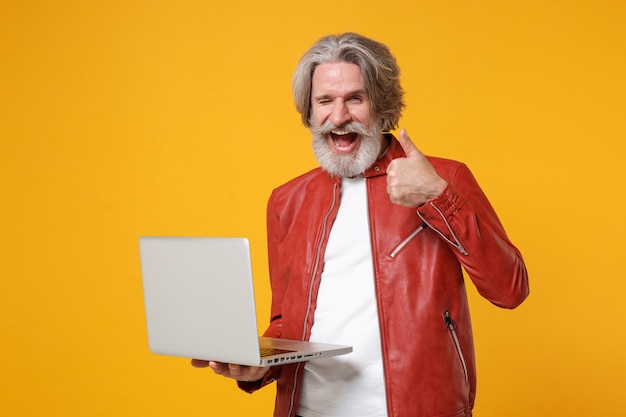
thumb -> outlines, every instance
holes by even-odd
[[[399,133],[399,137],[398,140],[407,157],[411,157],[421,155],[421,153],[418,148],[417,148],[409,137],[406,129],[402,129]]]

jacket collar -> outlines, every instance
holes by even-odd
[[[401,146],[395,137],[390,133],[384,133],[382,137],[387,141],[388,145],[382,156],[369,168],[364,172],[363,176],[366,178],[382,175],[386,175],[386,170],[390,162],[394,159],[406,156]]]

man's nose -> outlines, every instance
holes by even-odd
[[[345,102],[337,100],[334,104],[330,117],[331,122],[336,126],[342,126],[347,123],[351,121],[352,117],[350,113],[349,109]]]

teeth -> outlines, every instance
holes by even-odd
[[[350,133],[350,132],[343,130],[334,130],[330,132],[335,135],[346,135]]]

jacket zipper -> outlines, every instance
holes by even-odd
[[[426,223],[424,222],[406,238],[390,253],[390,257],[395,257],[412,239],[424,229],[427,227]]]
[[[440,209],[432,202],[428,203],[438,212],[440,216],[443,220],[447,227],[454,241],[451,240],[441,232],[435,228],[432,227],[423,217],[421,213],[417,211],[418,216],[420,217],[425,224],[437,233],[447,242],[454,247],[460,252],[467,257],[468,253],[462,245],[453,230],[448,221]]]
[[[465,380],[466,384],[469,384],[469,378],[467,366],[465,361],[458,336],[456,330],[456,324],[450,316],[449,312],[447,310],[444,314],[444,319],[447,327],[451,335],[459,358],[464,372]]]
[[[309,290],[306,314],[304,321],[303,331],[301,339],[304,340],[306,335],[308,319],[311,311],[313,292],[313,284],[319,268],[320,264],[322,246],[326,235],[326,231],[329,217],[330,217],[335,207],[337,196],[337,188],[338,184],[334,182],[333,187],[331,204],[322,224],[321,238],[316,250],[315,262],[311,279]],[[294,413],[296,385],[299,373],[302,367],[305,362],[299,362],[295,373],[294,374],[293,387],[291,395],[288,416],[291,416],[293,411]]]

